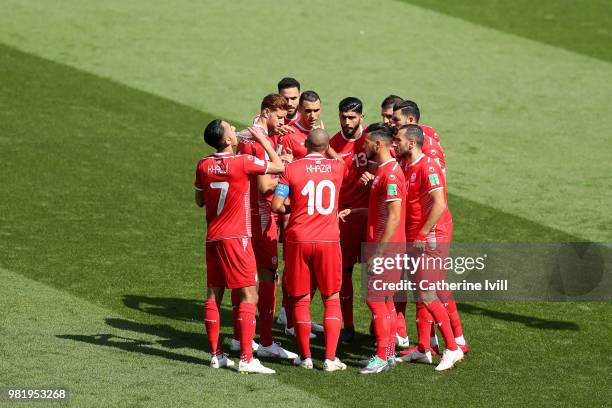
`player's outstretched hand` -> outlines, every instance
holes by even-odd
[[[365,171],[362,175],[360,179],[360,181],[363,185],[367,185],[374,179],[374,175],[370,173],[367,171]]]
[[[351,213],[351,209],[349,208],[350,209],[345,209],[340,211],[338,214],[339,219],[343,222],[346,222],[346,220],[345,218]]]

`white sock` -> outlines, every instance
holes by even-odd
[[[463,335],[462,336],[456,337],[455,340],[458,345],[465,345],[466,343],[464,338]]]

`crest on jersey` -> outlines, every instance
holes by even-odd
[[[416,178],[416,173],[412,173],[410,177],[410,182],[413,183],[415,182]]]

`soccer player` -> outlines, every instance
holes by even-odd
[[[405,246],[405,184],[403,172],[396,160],[392,157],[390,149],[393,137],[393,129],[389,126],[382,123],[374,123],[367,128],[364,145],[367,159],[376,162],[377,166],[370,192],[367,213],[367,242],[377,247],[372,258],[381,255],[390,255]],[[376,353],[360,372],[364,374],[378,373],[387,369],[395,364],[395,355],[394,350],[397,319],[393,298],[395,291],[383,291],[372,293],[371,283],[368,282],[367,304],[372,313],[374,334],[376,338]],[[401,271],[397,270],[390,270],[385,281],[396,281],[400,279]],[[355,210],[347,209],[341,213],[343,219]]]
[[[435,129],[419,123],[420,117],[420,111],[417,104],[414,101],[406,100],[394,105],[392,117],[392,125],[396,128],[406,124],[418,124],[424,132],[424,139],[422,151],[425,155],[434,159],[445,173],[446,168],[445,161],[445,154],[440,144],[440,140]]]
[[[256,259],[258,274],[258,286],[259,338],[260,343],[256,353],[260,357],[273,357],[293,359],[298,356],[294,353],[286,350],[273,340],[272,328],[275,310],[278,257],[277,218],[271,211],[270,205],[277,182],[277,177],[266,175],[251,175],[250,209],[253,231],[252,243]],[[275,150],[280,129],[283,125],[288,109],[288,104],[285,98],[279,94],[269,94],[261,101],[261,110],[251,130],[262,133]],[[241,132],[242,138],[238,146],[238,152],[242,154],[249,154],[261,159],[265,159],[270,155],[249,137],[252,132]],[[234,339],[234,349],[238,339]]]
[[[284,152],[292,154],[294,159],[303,158],[306,154],[305,142],[309,131],[316,127],[321,111],[321,101],[319,96],[315,91],[309,90],[304,92],[300,95],[298,107],[299,120],[291,125],[291,130],[283,135],[280,140]]]
[[[412,252],[416,248],[427,257],[439,257],[443,259],[448,256],[452,234],[452,217],[448,208],[446,197],[446,182],[440,167],[432,158],[426,156],[422,151],[424,137],[422,129],[416,123],[400,126],[396,134],[396,155],[402,161],[404,174],[407,181],[407,207],[406,228],[407,242],[412,243]],[[452,368],[455,363],[463,359],[464,354],[458,343],[467,348],[467,344],[464,339],[456,306],[449,292],[423,290],[417,290],[416,308],[418,341],[417,349],[399,359],[431,364],[432,358],[430,347],[431,319],[436,323],[443,337],[446,349],[436,370],[443,371]],[[420,281],[425,278],[430,281],[445,279],[445,272],[422,267],[416,273],[417,288]]]
[[[381,105],[381,114],[382,120],[384,124],[392,125],[393,107],[396,104],[403,102],[402,98],[396,95],[390,95],[384,99]]]
[[[285,77],[277,84],[278,93],[287,99],[287,115],[284,120],[284,125],[289,126],[300,120],[300,114],[297,108],[301,94],[300,91],[300,83],[295,78]]]
[[[368,163],[364,147],[365,137],[365,127],[362,123],[363,119],[363,103],[355,97],[348,97],[339,102],[339,118],[341,130],[331,138],[330,145],[339,157],[343,159],[348,170],[348,174],[343,183],[340,192],[339,209],[364,209],[368,207],[369,186],[360,183],[360,178],[367,169]],[[360,260],[361,250],[361,244],[365,239],[367,220],[367,211],[355,211],[350,213],[340,225],[340,242],[342,253],[342,285],[340,296],[344,326],[340,339],[345,342],[350,342],[354,340],[355,334],[353,315],[353,296],[352,273],[354,265]]]
[[[295,332],[298,344],[299,357],[294,360],[295,364],[307,369],[313,369],[310,348],[311,317],[310,312],[311,295],[314,286],[319,289],[324,306],[325,361],[323,367],[325,371],[345,370],[347,366],[336,357],[336,350],[342,324],[342,315],[340,306],[339,293],[341,285],[341,254],[339,242],[338,209],[338,199],[346,168],[342,160],[326,158],[329,147],[329,137],[324,129],[313,129],[309,133],[305,143],[307,153],[304,158],[296,160],[288,164],[277,186],[272,204],[273,210],[280,213],[289,212],[285,202],[286,198],[290,198],[290,215],[284,242],[284,248],[286,268],[283,277],[293,310],[295,321]]]
[[[250,239],[250,215],[248,210],[249,180],[248,175],[278,174],[284,171],[284,166],[265,135],[253,128],[248,129],[253,133],[253,139],[261,145],[270,158],[270,162],[250,155],[237,155],[232,151],[238,142],[234,127],[221,120],[212,120],[204,130],[204,141],[217,152],[200,160],[196,168],[195,187],[195,202],[200,207],[206,206],[207,234],[206,241],[207,291],[204,314],[205,324],[212,355],[211,368],[230,367],[235,364],[223,352],[219,341],[220,321],[219,310],[225,287],[238,290],[240,295],[240,303],[236,312],[240,327],[240,335],[241,355],[238,370],[242,372],[273,374],[274,370],[264,367],[253,355],[252,345],[255,328],[255,315],[258,296],[256,288],[256,263]]]

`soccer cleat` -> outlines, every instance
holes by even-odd
[[[346,343],[350,343],[354,341],[355,337],[355,330],[352,326],[348,328],[343,328],[341,331],[340,337],[340,341]]]
[[[239,352],[241,348],[240,347],[240,341],[232,338],[230,346],[230,350],[235,352]],[[260,344],[256,343],[253,339],[252,346],[253,351],[257,351],[259,345]]]
[[[323,366],[323,371],[330,372],[336,371],[339,370],[346,370],[347,366],[337,358],[333,360],[325,359]]]
[[[216,369],[224,367],[233,367],[235,364],[232,360],[228,358],[228,355],[223,353],[224,354],[214,355],[212,356],[210,364],[210,367]]]
[[[314,333],[322,333],[324,332],[324,328],[323,326],[318,324],[313,321],[311,323],[311,332]]]
[[[395,355],[392,355],[387,357],[387,365],[391,368],[396,366],[397,364],[397,360]]]
[[[286,326],[287,322],[286,311],[284,307],[280,310],[277,320],[276,319],[277,324]]]
[[[432,354],[430,350],[426,350],[424,353],[420,352],[416,347],[408,354],[401,355],[398,360],[405,362],[412,362],[424,364],[433,364]]]
[[[401,348],[408,348],[409,346],[409,338],[408,336],[404,337],[402,337],[398,334],[396,334],[396,346],[400,347]]]
[[[286,336],[291,336],[295,337],[295,328],[287,328],[286,326],[285,331]],[[309,335],[310,340],[311,339],[313,339],[317,338],[317,335],[312,332]]]
[[[259,360],[253,357],[249,362],[240,361],[238,368],[238,371],[242,373],[250,373],[271,374],[276,374],[275,370],[263,366]]]
[[[383,360],[376,355],[369,360],[368,365],[360,370],[360,374],[370,374],[379,373],[388,369],[389,367],[387,361]]]
[[[313,363],[311,358],[306,358],[302,360],[299,356],[293,360],[294,365],[299,366],[306,369],[313,369]]]
[[[459,348],[455,349],[457,350],[452,350],[446,349],[443,354],[440,363],[436,366],[435,371],[443,371],[447,370],[451,368],[458,362],[462,360],[464,355],[463,351]]]
[[[298,356],[297,354],[284,349],[280,345],[280,343],[273,342],[270,346],[266,346],[260,345],[257,351],[257,356],[260,357],[276,358],[293,359],[297,358]]]

